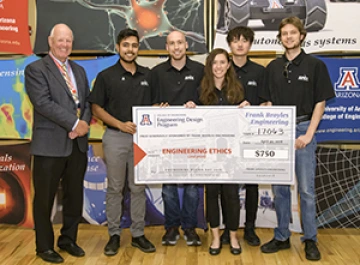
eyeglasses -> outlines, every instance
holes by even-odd
[[[289,61],[284,64],[283,72],[283,76],[287,79],[289,78],[289,68],[288,70],[290,63],[291,65],[291,61]]]

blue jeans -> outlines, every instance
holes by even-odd
[[[316,144],[315,136],[310,143],[304,148],[295,151],[295,170],[298,186],[298,190],[300,197],[300,204],[302,224],[304,235],[300,241],[309,240],[317,241],[316,207],[315,202],[315,188],[316,152],[317,142]],[[275,239],[282,241],[287,240],[290,236],[289,226],[291,215],[291,199],[290,186],[286,185],[273,185],[273,191],[275,198],[275,207],[278,225],[275,229]],[[305,134],[310,123],[310,121],[300,122],[296,127],[296,138]]]
[[[178,227],[181,225],[182,229],[195,228],[197,225],[197,213],[199,198],[198,185],[188,184],[183,185],[184,190],[183,192],[182,207],[180,210],[180,203],[177,184],[163,184],[162,191],[162,197],[164,205],[165,223],[165,229],[168,229],[172,227]]]

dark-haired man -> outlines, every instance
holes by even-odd
[[[317,144],[314,136],[325,109],[326,100],[335,96],[329,74],[325,64],[320,60],[306,53],[301,49],[301,45],[305,39],[307,33],[300,19],[296,17],[290,17],[282,20],[279,26],[278,38],[285,49],[284,55],[280,58],[274,60],[267,66],[265,78],[266,89],[261,93],[262,97],[272,102],[273,105],[291,105],[296,106],[296,115],[295,166],[295,171],[297,179],[300,201],[302,226],[304,234],[301,239],[305,244],[305,252],[307,260],[320,260],[321,256],[316,244],[317,240],[316,210],[315,199],[315,176],[316,160],[315,153]],[[286,185],[272,185],[275,198],[275,208],[278,222],[273,239],[261,247],[262,253],[271,253],[290,248],[290,236],[289,225],[291,217],[291,198],[290,187]]]
[[[232,55],[232,62],[237,76],[245,89],[245,100],[252,105],[266,105],[267,103],[259,97],[259,91],[263,89],[265,69],[264,67],[252,61],[248,58],[248,54],[251,48],[254,38],[254,31],[248,27],[239,26],[229,31],[227,37],[227,42],[230,48]],[[254,246],[260,245],[260,240],[255,231],[255,222],[257,214],[258,204],[258,184],[246,184],[246,196],[245,200],[246,218],[244,234],[244,238],[249,245]],[[223,244],[229,243],[229,231],[226,227],[221,237],[221,240]],[[222,205],[223,212],[226,212],[226,205]]]
[[[128,29],[124,29],[118,35],[116,47],[120,56],[120,60],[114,65],[99,73],[97,77],[89,100],[92,105],[93,114],[105,123],[107,127],[103,137],[103,148],[107,170],[107,176],[108,184],[106,198],[106,211],[110,238],[104,250],[104,254],[110,256],[117,254],[120,244],[120,234],[121,232],[120,223],[122,212],[122,206],[124,187],[127,180],[131,195],[131,217],[132,223],[130,229],[132,236],[132,246],[136,247],[145,252],[154,252],[156,247],[144,236],[145,216],[145,208],[146,198],[144,185],[135,185],[134,180],[133,141],[133,135],[136,131],[136,126],[132,121],[132,106],[146,105],[150,105],[150,90],[148,78],[149,69],[139,65],[134,61],[137,58],[139,46],[139,36],[136,30]]]

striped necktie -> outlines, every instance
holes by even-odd
[[[61,64],[62,74],[67,85],[70,91],[75,102],[77,103],[79,102],[77,93],[76,88],[75,88],[71,79],[68,73],[67,68],[65,64]]]
[[[67,85],[71,93],[72,97],[76,104],[78,109],[77,112],[77,116],[79,117],[80,115],[79,100],[77,91],[68,73],[67,69],[66,64],[62,64],[60,69],[61,69],[62,74]]]

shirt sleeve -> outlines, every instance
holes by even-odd
[[[90,103],[94,103],[98,105],[103,108],[106,104],[108,99],[106,87],[106,83],[102,74],[100,72],[97,77],[95,81],[94,86],[91,92],[89,97],[89,101]]]
[[[271,69],[270,69],[269,65],[265,68],[263,76],[263,83],[259,88],[258,96],[259,96],[261,102],[271,101],[270,92],[270,73]]]
[[[260,68],[258,78],[258,86],[257,95],[259,104],[263,103],[267,101],[268,101],[260,96],[261,92],[262,91],[266,88],[264,88],[265,84],[264,80],[265,78],[265,68],[261,67],[263,68]]]
[[[148,83],[150,85],[146,87],[144,93],[143,97],[143,101],[142,104],[146,106],[152,105],[152,99],[151,80],[151,74],[149,70],[145,75],[145,79]]]
[[[193,102],[197,105],[204,105],[200,102],[200,98],[201,86],[200,86],[195,90],[194,91],[193,98]]]
[[[160,95],[160,86],[157,74],[156,68],[154,69],[152,69],[149,74],[150,86],[150,90],[151,104],[157,104],[161,103],[159,95]]]
[[[333,98],[335,95],[334,89],[332,84],[328,70],[324,62],[320,60],[315,69],[315,79],[314,96],[314,100],[315,104],[319,102]]]

